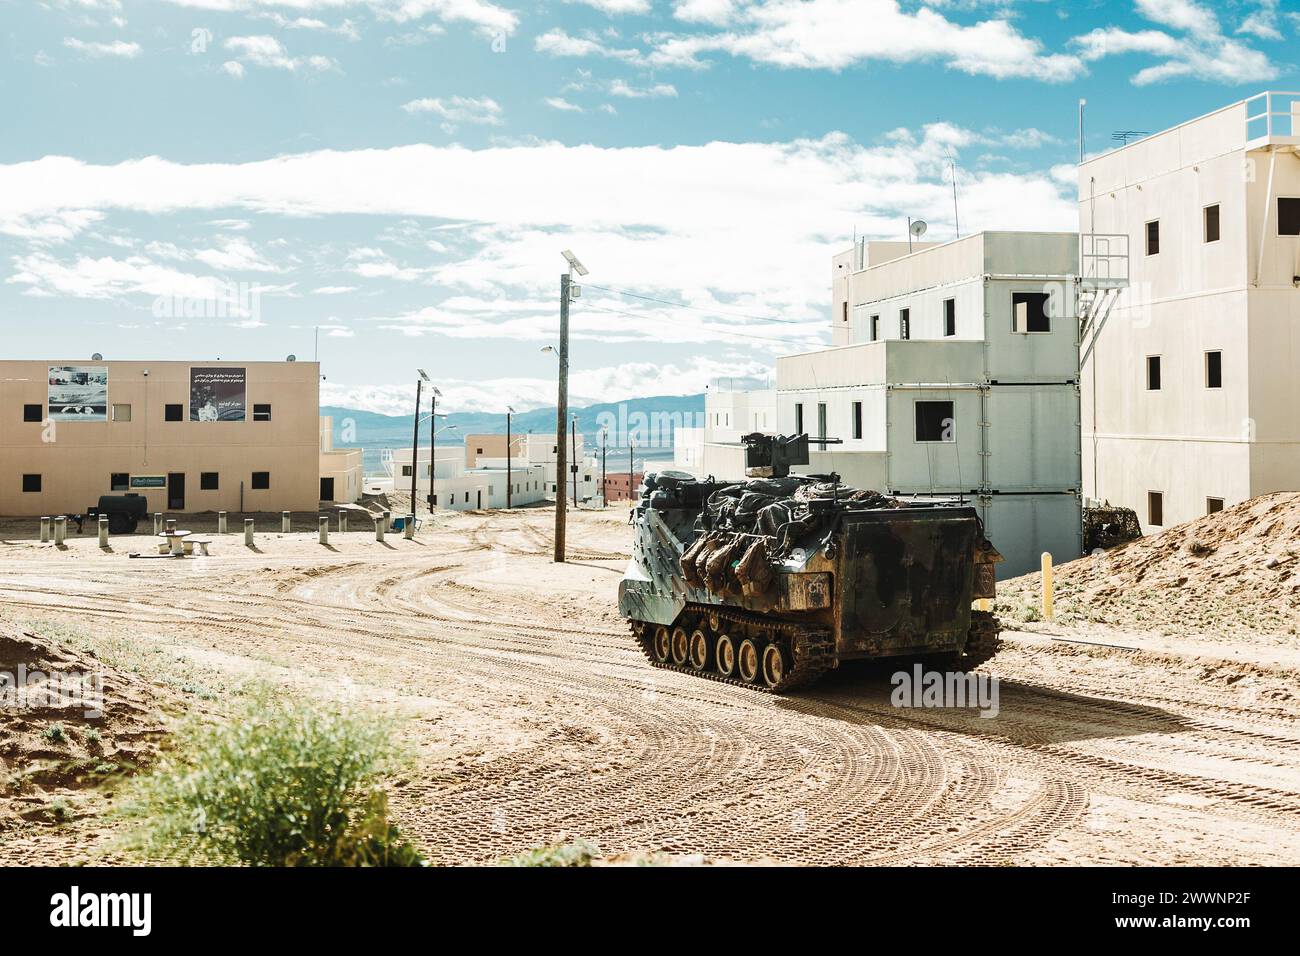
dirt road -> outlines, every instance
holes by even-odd
[[[191,686],[213,688],[248,679],[275,680],[293,692],[341,697],[401,711],[419,768],[393,795],[398,822],[436,862],[486,862],[563,837],[585,837],[607,853],[652,850],[723,860],[832,864],[885,863],[1005,864],[1010,863],[1300,863],[1300,706],[1292,670],[1090,646],[1016,632],[986,670],[1000,679],[1000,712],[988,720],[971,711],[902,709],[891,706],[890,668],[844,668],[797,697],[772,696],[654,669],[643,659],[616,613],[615,594],[630,540],[624,512],[579,513],[570,529],[571,563],[558,567],[549,561],[549,510],[446,516],[414,542],[355,532],[320,546],[313,535],[259,535],[255,553],[236,535],[216,539],[211,558],[182,561],[127,559],[131,538],[114,539],[114,553],[102,554],[90,537],[61,552],[28,540],[0,545],[0,613],[11,620],[60,623],[181,665]],[[93,820],[82,824],[74,854],[91,859],[97,851]]]

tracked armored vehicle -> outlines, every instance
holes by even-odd
[[[991,612],[972,609],[973,600],[994,598],[994,565],[1003,558],[985,537],[976,511],[954,500],[896,498],[843,485],[837,476],[790,476],[790,465],[808,464],[808,437],[745,435],[747,481],[698,480],[680,471],[648,474],[630,518],[635,530],[633,554],[619,591],[620,610],[647,657],[658,666],[771,691],[783,691],[809,684],[844,660],[924,657],[944,666],[970,668],[986,660],[997,651],[999,627]]]

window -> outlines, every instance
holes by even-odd
[[[920,442],[955,442],[954,404],[952,401],[932,401],[918,400],[915,404],[915,441]]]
[[[216,472],[200,472],[200,490],[207,490],[212,491],[219,490],[219,474]]]
[[[22,477],[22,491],[25,493],[39,493],[42,489],[42,476],[39,474],[24,474]]]
[[[402,477],[412,477],[413,473],[413,465],[401,465],[401,473]]]
[[[795,426],[794,431],[796,435],[804,433],[803,420],[803,407],[802,403],[795,403]]]
[[[266,471],[260,471],[258,472],[253,472],[251,476],[251,488],[254,490],[266,490],[270,488],[270,473]]]
[[[24,404],[24,422],[33,422],[38,423],[42,422],[44,418],[43,411],[43,406],[38,404]]]
[[[1214,514],[1222,511],[1224,506],[1224,498],[1207,497],[1206,502],[1206,514]]]
[[[1278,236],[1300,236],[1300,198],[1278,198]]]
[[[862,402],[856,401],[852,403],[852,438],[857,439],[862,439]]]
[[[1205,356],[1205,366],[1206,388],[1222,389],[1222,351],[1208,351]]]
[[[1203,207],[1204,243],[1210,243],[1220,241],[1220,204],[1214,204]]]
[[[554,493],[557,491],[557,487],[556,483],[552,483],[551,486],[551,492]]]
[[[183,420],[183,406],[180,404],[165,404],[164,420],[168,422],[179,422]]]
[[[849,318],[849,310],[847,301],[842,304],[842,322],[848,322]]]
[[[1163,496],[1161,492],[1148,492],[1148,524],[1155,526],[1163,526]]]
[[[1146,363],[1146,386],[1148,390],[1161,390],[1161,360],[1160,356],[1147,356]]]
[[[1049,309],[1050,297],[1049,293],[1029,292],[1012,292],[1013,333],[1046,333],[1051,331],[1051,325]]]
[[[900,310],[899,314],[900,326],[900,339],[905,340],[910,340],[910,309],[905,308]]]
[[[878,314],[870,316],[870,341],[879,341],[879,328],[880,316]]]
[[[116,422],[130,422],[132,419],[132,406],[129,404],[112,404],[112,420]]]
[[[817,409],[818,427],[818,438],[827,438],[827,405],[824,403],[818,403]]]
[[[476,448],[476,454],[479,455],[483,455],[484,453],[484,449],[480,447]]]
[[[1152,256],[1159,253],[1160,238],[1159,231],[1159,220],[1154,220],[1147,223],[1145,227],[1146,241],[1146,256]]]
[[[955,298],[944,299],[943,305],[944,321],[944,337],[956,336],[956,323]]]
[[[130,482],[128,473],[111,473],[110,478],[110,491],[125,491],[129,490]]]
[[[261,404],[254,404],[253,409],[253,421],[272,421],[272,408],[271,404],[263,403]]]

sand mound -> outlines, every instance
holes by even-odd
[[[1191,521],[1095,555],[1060,566],[1056,572],[1058,610],[1063,621],[1073,619],[1186,633],[1207,632],[1295,635],[1300,627],[1300,493],[1279,493],[1257,497],[1219,513]],[[1041,585],[1038,573],[1000,584],[999,595],[1027,606],[1033,603]]]
[[[91,655],[0,621],[0,840],[29,828],[63,824],[88,811],[95,799],[91,793],[100,785],[149,763],[155,756],[168,722],[159,702],[173,695],[135,675],[108,666]]]

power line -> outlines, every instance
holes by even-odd
[[[589,288],[636,298],[661,304],[717,316],[726,316],[766,322],[792,324],[809,324],[809,320],[787,319],[773,317],[759,316],[751,314],[712,309],[706,309],[682,303],[634,292],[604,287],[588,284]]]

